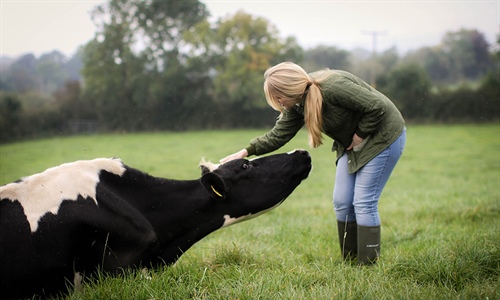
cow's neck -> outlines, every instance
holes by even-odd
[[[152,195],[148,209],[144,212],[146,217],[151,223],[157,234],[160,244],[161,249],[159,255],[160,259],[168,263],[173,263],[175,261],[165,261],[172,257],[179,257],[195,243],[212,232],[222,227],[224,220],[223,215],[214,208],[215,202],[203,188],[198,180],[186,181],[181,181],[167,180],[156,187],[151,189]]]

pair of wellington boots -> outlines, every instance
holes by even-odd
[[[357,260],[358,265],[371,265],[377,262],[380,254],[380,226],[363,226],[359,225],[355,222],[347,222],[337,221],[338,230],[341,252],[344,260],[349,261],[353,261]]]

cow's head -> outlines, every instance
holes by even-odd
[[[284,154],[272,155],[251,160],[241,159],[233,160],[221,165],[202,163],[202,175],[201,182],[204,188],[211,196],[215,202],[220,202],[221,211],[224,215],[225,221],[224,226],[226,226],[255,217],[278,206],[308,175],[312,167],[310,154],[304,150],[298,150]]]

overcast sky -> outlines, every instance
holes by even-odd
[[[395,46],[402,53],[425,46],[433,46],[438,44],[445,33],[463,28],[476,29],[483,33],[490,44],[494,44],[500,28],[500,0],[489,0],[463,1],[459,0],[443,1],[382,0],[349,1],[321,0],[202,0],[212,15],[211,20],[230,15],[240,10],[255,16],[266,18],[277,27],[282,37],[295,36],[302,47],[309,48],[322,44],[350,50],[356,47],[372,48],[372,37],[368,32],[377,32],[377,50],[382,51]],[[2,55],[15,56],[30,52],[37,56],[56,49],[69,56],[73,55],[77,48],[93,38],[95,28],[90,18],[90,9],[105,1],[99,0],[0,0],[0,51]]]

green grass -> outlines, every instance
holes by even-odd
[[[156,270],[128,271],[117,277],[102,276],[66,298],[71,299],[500,299],[500,125],[420,126],[409,125],[405,152],[382,196],[379,206],[382,220],[382,257],[377,266],[359,267],[341,262],[336,232],[336,225],[331,198],[335,171],[334,154],[330,152],[331,140],[325,140],[325,145],[312,151],[314,168],[309,178],[278,208],[258,218],[213,233],[192,247],[174,266]],[[199,177],[197,165],[202,157],[215,161],[245,146],[250,139],[265,131],[239,131],[98,135],[47,139],[0,146],[0,185],[64,162],[80,159],[119,156],[125,163],[154,175],[179,179],[190,179]],[[278,152],[288,151],[294,148],[307,148],[306,132],[300,132],[296,138]]]

